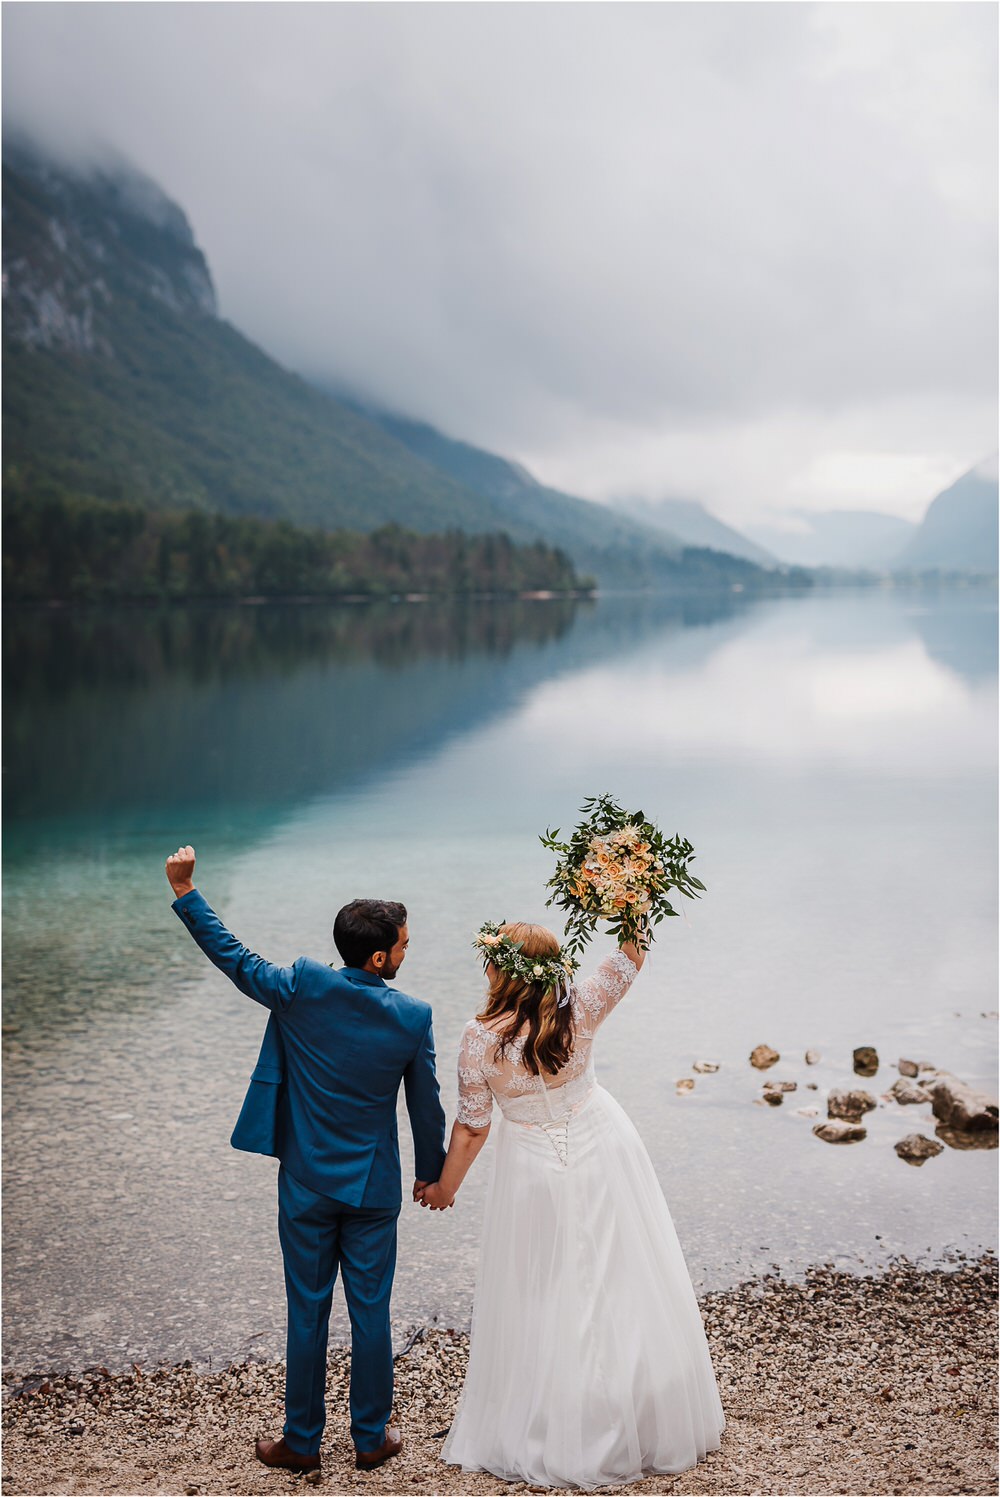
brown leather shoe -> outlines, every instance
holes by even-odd
[[[356,1468],[362,1470],[374,1469],[401,1452],[403,1443],[398,1428],[385,1427],[385,1438],[382,1445],[374,1451],[364,1452],[356,1449]]]
[[[282,1437],[275,1441],[258,1439],[255,1444],[255,1453],[258,1460],[268,1467],[282,1468],[301,1473],[319,1469],[321,1464],[320,1454],[311,1455],[301,1454],[292,1450]]]

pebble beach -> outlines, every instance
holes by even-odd
[[[989,1255],[928,1269],[903,1260],[868,1278],[820,1266],[796,1281],[770,1275],[700,1299],[727,1420],[721,1449],[687,1472],[602,1490],[608,1492],[767,1494],[994,1494],[997,1489],[997,1259]],[[459,1393],[469,1348],[465,1335],[434,1327],[417,1327],[397,1354],[396,1418],[405,1439],[403,1454],[374,1473],[356,1472],[347,1428],[348,1352],[331,1349],[327,1383],[328,1419],[319,1480],[266,1469],[253,1458],[253,1439],[280,1433],[284,1371],[280,1363],[246,1362],[207,1372],[188,1365],[136,1368],[118,1375],[98,1366],[74,1374],[9,1376],[4,1385],[3,1491],[7,1494],[280,1494],[318,1489],[334,1493],[493,1493],[545,1490],[444,1466],[437,1457]]]

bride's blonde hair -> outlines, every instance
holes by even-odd
[[[505,973],[491,963],[488,969],[489,988],[485,1007],[478,1017],[484,1024],[509,1015],[509,1022],[501,1027],[491,1026],[498,1037],[497,1052],[500,1059],[505,1057],[516,1037],[527,1027],[523,1050],[523,1063],[536,1076],[542,1071],[555,1074],[567,1063],[571,1052],[573,1034],[571,1005],[565,1002],[559,1006],[565,990]],[[498,927],[499,932],[520,945],[522,953],[528,957],[557,957],[561,946],[555,935],[544,926],[522,922],[509,922]]]

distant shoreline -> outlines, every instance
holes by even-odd
[[[20,612],[123,608],[150,610],[197,606],[239,608],[260,608],[272,606],[394,606],[433,603],[593,602],[612,596],[654,597],[659,599],[728,598],[738,597],[747,601],[777,597],[809,598],[819,592],[843,592],[851,590],[902,592],[997,592],[998,576],[984,574],[824,576],[821,571],[815,574],[812,588],[805,589],[777,578],[772,585],[747,587],[739,582],[631,589],[583,586],[578,588],[513,591],[447,591],[314,593],[183,595],[158,596],[126,594],[96,598],[55,596],[44,598],[3,598],[3,608]]]
[[[89,599],[81,598],[13,599],[4,601],[4,607],[21,611],[70,610],[125,607],[149,610],[199,606],[239,608],[276,606],[363,605],[373,606],[434,603],[496,602],[590,600],[598,596],[598,589],[573,589],[564,591],[547,590],[516,592],[428,592],[397,594],[346,593],[342,594],[208,595],[157,597],[129,595]]]

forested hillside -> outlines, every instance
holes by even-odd
[[[542,542],[565,551],[577,568],[617,587],[728,585],[733,581],[732,558],[706,549],[693,554],[666,536],[605,508],[546,488],[503,459],[465,449],[477,461],[457,468],[438,451],[422,451],[410,431],[395,431],[286,370],[218,316],[210,271],[183,212],[149,178],[117,159],[85,171],[54,163],[17,139],[5,143],[3,174],[4,241],[4,491],[16,506],[55,502],[75,516],[74,506],[113,503],[151,511],[195,510],[282,521],[316,530],[368,532],[389,524],[420,533],[508,534],[514,543]],[[740,581],[751,588],[786,581],[765,570],[739,568]],[[486,481],[482,459],[519,476],[514,484]]]

